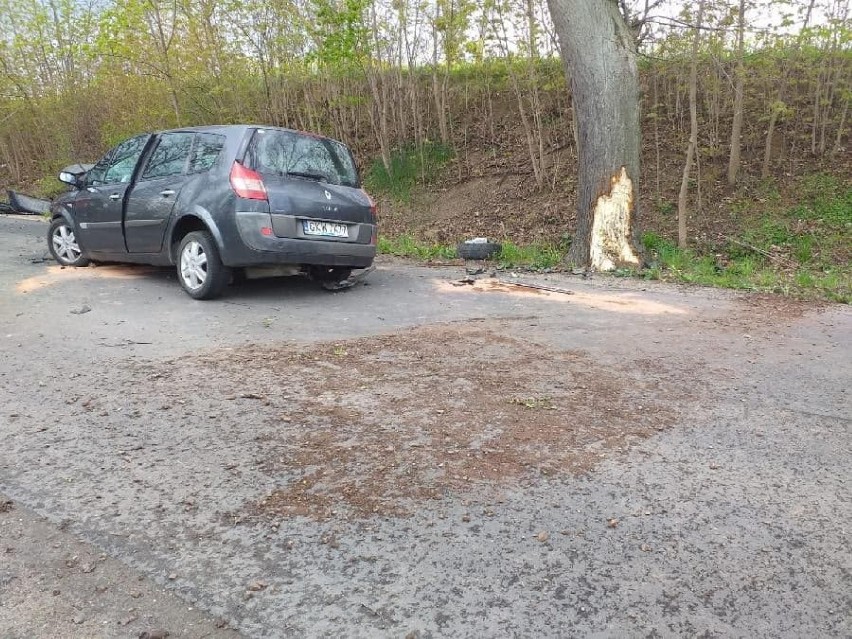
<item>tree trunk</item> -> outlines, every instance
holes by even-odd
[[[745,0],[740,0],[737,30],[737,61],[733,120],[731,134],[730,152],[727,179],[730,186],[736,185],[740,162],[740,148],[743,119],[743,99],[745,71],[744,66],[744,26]]]
[[[847,116],[849,105],[852,100],[848,96],[844,102],[844,106],[841,115],[840,122],[838,127],[833,152],[831,153],[836,154],[840,152],[842,148],[842,144],[845,124]]]
[[[640,261],[634,230],[638,189],[640,146],[639,90],[635,48],[633,36],[620,13],[616,0],[547,0],[559,40],[563,60],[570,71],[574,109],[578,132],[579,178],[577,205],[577,224],[568,259],[576,265],[604,271],[622,266],[639,267]]]
[[[685,249],[687,245],[687,225],[686,221],[688,200],[688,185],[691,167],[697,148],[698,125],[697,120],[697,75],[698,57],[705,0],[700,0],[698,5],[697,22],[694,28],[689,90],[690,114],[690,135],[679,194],[677,215],[678,225],[678,246]]]

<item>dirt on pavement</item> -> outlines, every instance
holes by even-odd
[[[500,324],[484,321],[417,328],[390,335],[299,346],[256,345],[213,351],[164,363],[144,371],[147,380],[135,390],[162,400],[164,408],[184,397],[183,411],[208,414],[213,424],[238,418],[250,410],[253,423],[266,426],[258,438],[268,452],[260,462],[265,472],[288,482],[252,506],[251,513],[273,517],[308,516],[324,520],[333,517],[412,514],[430,500],[452,493],[460,496],[482,485],[502,488],[537,477],[586,472],[609,454],[626,451],[630,444],[672,425],[678,405],[660,390],[661,367],[651,360],[623,370],[603,369],[581,351],[558,351],[513,337],[530,321],[516,320]],[[218,396],[195,399],[189,391],[200,377],[214,381]],[[681,399],[692,393],[680,382]]]

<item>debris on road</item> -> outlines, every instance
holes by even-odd
[[[0,214],[37,215],[43,215],[49,212],[51,203],[49,201],[19,193],[12,190],[7,191],[9,202],[8,204],[0,203]]]
[[[351,288],[360,282],[364,282],[366,276],[375,270],[375,265],[371,266],[351,275],[345,279],[337,282],[322,282],[322,287],[327,290],[332,291],[344,290],[350,288]]]
[[[575,291],[559,287],[514,281],[508,281],[500,279],[494,280],[499,284],[505,286],[511,286],[539,290],[567,295],[573,295]]]
[[[258,592],[266,589],[270,585],[266,582],[261,580],[257,580],[248,585],[247,590],[253,592]]]
[[[80,315],[90,312],[92,309],[88,305],[84,305],[77,309],[72,309],[70,312],[71,314]]]
[[[457,244],[457,256],[462,259],[469,260],[485,260],[500,252],[503,246],[499,243],[490,241],[484,237],[478,237]]]

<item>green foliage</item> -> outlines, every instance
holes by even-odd
[[[434,181],[440,170],[453,156],[452,150],[440,144],[429,142],[418,148],[410,147],[394,152],[390,159],[390,172],[386,168],[381,159],[375,159],[368,171],[364,180],[367,189],[377,194],[382,193],[402,202],[410,201],[412,188],[417,184],[428,184]]]
[[[500,252],[496,255],[495,259],[500,268],[507,268],[526,267],[536,269],[552,268],[562,261],[567,251],[567,246],[541,243],[532,245],[520,246],[510,242],[503,242]]]
[[[566,241],[558,245],[542,243],[520,246],[510,242],[504,242],[500,252],[491,260],[501,269],[518,268],[545,269],[555,267],[561,263],[567,251],[568,243]],[[394,238],[380,236],[378,242],[378,253],[429,261],[438,260],[451,260],[457,257],[455,247],[432,243],[418,242],[412,235],[405,234]]]
[[[313,0],[316,20],[310,30],[317,44],[317,48],[311,55],[321,66],[333,69],[349,69],[357,66],[364,61],[368,45],[369,31],[366,26],[365,12],[369,4],[369,0],[345,0],[338,2],[331,0]]]
[[[419,242],[410,235],[405,234],[395,238],[389,238],[381,235],[378,240],[378,253],[429,261],[436,260],[451,260],[456,258],[456,248],[444,245]]]
[[[817,297],[852,304],[852,265],[847,264],[829,268],[815,260],[817,248],[824,252],[841,249],[844,239],[833,236],[817,236],[810,233],[796,233],[784,224],[772,219],[764,219],[738,241],[726,243],[721,252],[709,246],[704,253],[691,249],[680,249],[672,242],[655,233],[644,233],[643,241],[652,265],[643,272],[644,278],[656,280],[671,280],[716,287],[764,291],[807,297]],[[792,259],[787,259],[781,254],[775,259],[768,257],[770,250],[786,246]]]
[[[67,190],[68,187],[59,181],[56,176],[51,174],[40,178],[35,182],[33,189],[33,195],[47,199],[52,199]]]
[[[801,177],[797,190],[802,200],[801,204],[793,209],[792,215],[800,219],[819,220],[831,225],[845,228],[852,227],[852,185],[847,181],[842,180],[838,177],[823,173],[817,173]]]

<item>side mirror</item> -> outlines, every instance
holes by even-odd
[[[87,172],[92,169],[94,165],[90,164],[73,164],[66,167],[59,173],[58,178],[60,181],[73,187],[79,189],[85,187],[85,180]]]
[[[76,188],[80,188],[80,181],[79,176],[72,173],[65,171],[61,171],[58,176],[59,181],[70,185]]]

